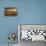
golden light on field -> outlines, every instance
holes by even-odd
[[[17,16],[17,9],[15,8],[5,8],[5,16]]]

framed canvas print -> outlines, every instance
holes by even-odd
[[[15,7],[6,7],[4,12],[5,16],[17,16],[17,8]]]

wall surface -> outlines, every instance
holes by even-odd
[[[46,0],[13,0],[15,1],[11,0],[0,0],[0,44],[7,44],[8,43],[8,39],[7,39],[9,32],[16,32],[17,33],[18,32],[17,27],[18,24],[46,24]],[[6,7],[17,7],[18,9],[18,16],[11,17],[5,16],[4,15],[4,8]],[[16,41],[17,43],[17,40]]]

